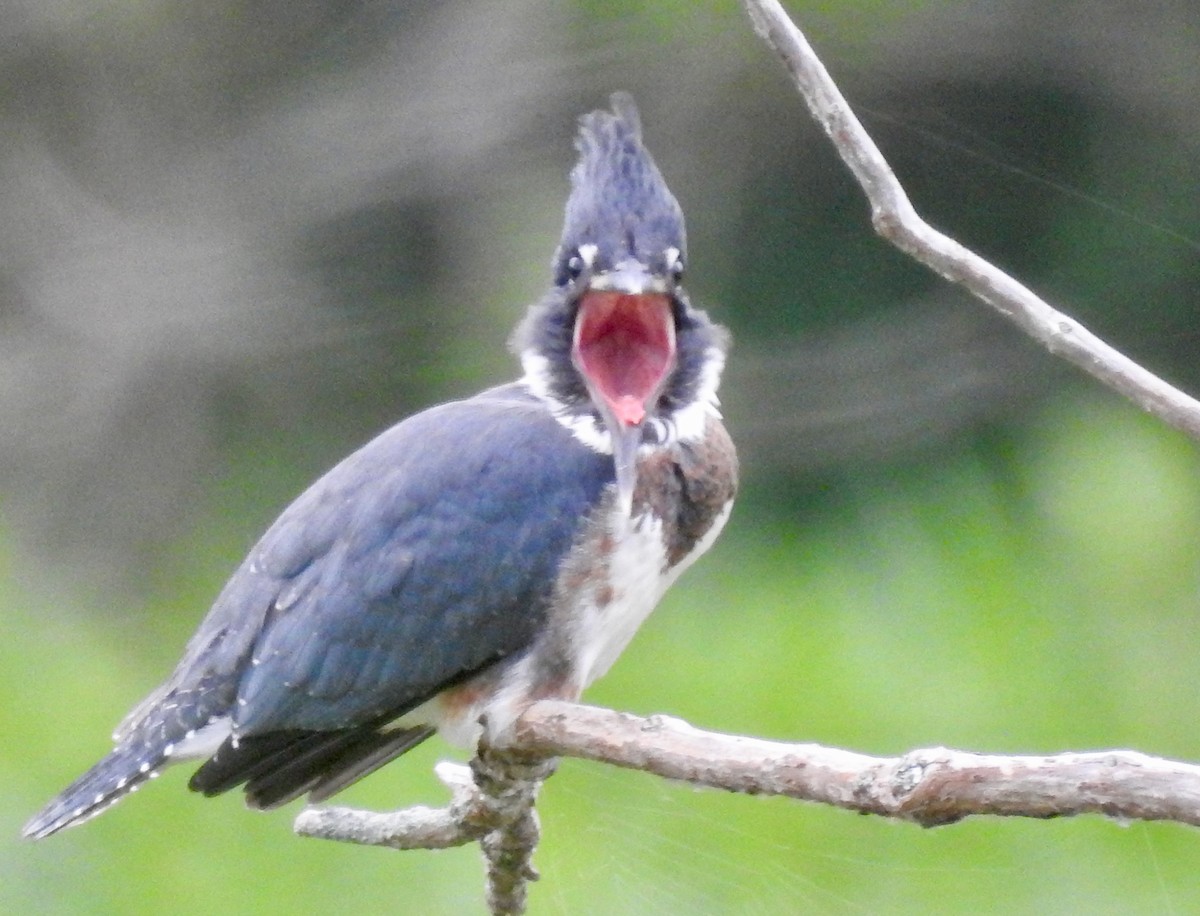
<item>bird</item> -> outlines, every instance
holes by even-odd
[[[523,369],[519,380],[414,414],[376,437],[319,478],[277,518],[223,587],[168,679],[130,712],[113,734],[113,749],[23,826],[23,837],[37,840],[96,816],[174,763],[200,761],[188,787],[210,797],[242,786],[249,808],[272,809],[304,795],[319,803],[437,733],[468,749],[484,734],[501,735],[532,702],[546,698],[574,700],[612,665],[671,584],[718,537],[737,492],[738,460],[720,413],[717,392],[729,342],[728,332],[691,304],[682,285],[687,256],[684,214],[643,142],[639,112],[630,94],[615,93],[608,107],[581,116],[561,239],[552,258],[552,286],[519,323],[510,344]]]

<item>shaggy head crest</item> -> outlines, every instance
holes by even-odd
[[[592,269],[600,273],[630,257],[652,268],[663,266],[666,253],[674,250],[681,261],[686,257],[686,239],[683,214],[651,156],[642,143],[640,118],[632,96],[616,92],[611,98],[612,111],[598,110],[582,116],[576,145],[581,157],[571,173],[572,190],[567,204],[563,232],[555,259],[556,281],[567,282],[567,262],[588,246],[596,246],[590,261]]]

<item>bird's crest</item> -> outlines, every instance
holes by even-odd
[[[598,110],[582,116],[576,145],[581,157],[571,173],[572,190],[567,205],[558,263],[584,245],[597,245],[596,268],[603,270],[629,256],[652,265],[671,247],[685,255],[686,245],[683,214],[651,156],[642,143],[640,118],[633,97],[620,91],[611,96],[612,110]]]

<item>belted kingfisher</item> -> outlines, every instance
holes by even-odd
[[[249,807],[272,808],[304,795],[321,801],[439,732],[458,745],[472,746],[484,726],[498,734],[537,698],[573,699],[608,669],[676,577],[711,545],[726,520],[736,491],[737,459],[716,405],[728,334],[691,306],[681,284],[687,256],[683,215],[643,142],[633,98],[619,92],[611,107],[582,117],[563,233],[553,261],[553,286],[519,326],[512,341],[523,368],[521,380],[422,412],[394,426],[334,467],[291,504],[254,547],[216,599],[172,675],[126,717],[113,736],[115,748],[24,826],[25,838],[42,838],[99,814],[173,762],[203,759],[188,786],[209,796],[243,785]]]

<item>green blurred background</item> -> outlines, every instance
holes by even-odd
[[[871,234],[863,200],[735,2],[437,2],[9,0],[0,19],[0,728],[0,911],[16,913],[480,913],[482,873],[475,850],[404,854],[295,839],[289,812],[250,814],[235,795],[207,802],[187,792],[180,769],[86,827],[33,846],[15,839],[24,819],[107,749],[110,727],[165,674],[229,571],[288,500],[339,457],[406,413],[514,376],[505,335],[544,287],[567,186],[574,118],[622,87],[640,99],[649,144],[689,216],[692,297],[736,334],[723,400],[744,461],[744,494],[719,546],[680,583],[589,701],[685,717],[698,726],[888,754],[931,744],[1013,754],[1120,747],[1200,760],[1200,477],[1195,446],[1039,350],[983,307],[907,261]],[[1200,8],[1184,2],[826,2],[790,5],[929,219],[1006,267],[1106,338],[1187,390],[1200,391],[1200,204]],[[729,797],[569,760],[545,789],[533,913],[1182,913],[1200,910],[1200,832],[1175,825],[977,820],[933,831],[775,799]],[[429,768],[455,752],[433,742],[341,797],[379,809],[444,798]]]

